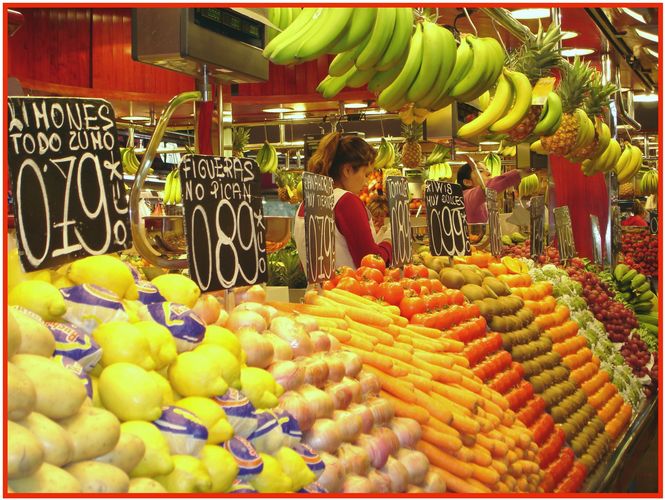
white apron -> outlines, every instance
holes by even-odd
[[[342,266],[347,266],[356,269],[345,238],[339,231],[335,224],[335,260],[334,269],[338,268]],[[294,223],[293,236],[300,259],[304,269],[306,269],[306,250],[304,218],[298,215],[300,211],[300,205],[295,216]],[[333,192],[334,200],[333,211],[340,198],[349,192],[340,188],[335,188]],[[371,215],[366,207],[367,216],[370,223],[370,227],[374,241],[377,242],[377,236],[371,221]]]

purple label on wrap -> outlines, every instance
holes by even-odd
[[[142,281],[137,281],[136,286],[138,293],[138,299],[141,303],[146,304],[159,303],[166,302],[166,300],[161,294],[156,286],[150,282],[140,280]]]
[[[318,483],[314,482],[309,485],[298,491],[298,493],[317,494],[324,494],[329,492],[322,486]]]
[[[249,484],[236,479],[232,484],[228,492],[233,494],[254,493],[258,492]]]
[[[95,342],[92,336],[72,325],[54,322],[47,322],[46,325],[49,329],[55,338],[56,346],[54,354],[64,356],[78,362],[86,372],[90,371],[99,361],[102,355],[101,347]]]
[[[232,454],[238,466],[238,477],[253,476],[260,474],[263,469],[263,460],[248,440],[241,437],[235,436],[224,443],[224,448]]]
[[[92,399],[93,395],[93,391],[91,379],[86,373],[81,365],[76,361],[68,357],[61,355],[55,355],[53,359],[60,363],[64,367],[73,373],[79,378],[81,379],[84,384],[88,397]]]
[[[309,469],[317,475],[317,478],[325,469],[325,464],[318,453],[312,448],[309,445],[302,443],[295,445],[292,449],[301,456],[307,465]]]
[[[145,319],[151,319],[167,327],[176,340],[180,340],[194,345],[194,346],[202,342],[205,332],[206,326],[199,316],[189,308],[183,305],[171,302],[163,302],[145,305],[150,318],[142,318]]]

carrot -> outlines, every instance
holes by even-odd
[[[325,327],[322,329],[337,339],[340,343],[347,344],[351,339],[352,335],[348,331],[336,328],[329,327]]]
[[[617,388],[612,382],[608,382],[598,391],[594,395],[589,396],[588,401],[589,404],[598,410],[602,408],[609,399],[617,393]]]
[[[413,348],[413,339],[410,337],[406,335],[396,335],[395,340],[399,342],[404,344],[409,345]]]
[[[470,369],[470,365],[468,359],[464,356],[452,353],[448,353],[448,356],[453,359],[456,366],[452,367],[457,371],[460,371],[460,373],[474,375]],[[465,372],[461,372],[458,368],[463,368],[467,370]]]
[[[461,381],[461,375],[452,370],[434,365],[415,356],[412,360],[413,366],[430,373],[433,379],[439,382],[446,383],[453,383]]]
[[[347,316],[353,320],[366,324],[378,326],[387,326],[392,324],[392,320],[386,315],[371,309],[365,309],[358,307],[346,305],[326,297],[318,296],[313,299],[316,305],[329,307],[339,311],[343,316],[341,317]]]
[[[325,297],[345,305],[356,306],[361,303],[362,305],[377,311],[382,311],[384,307],[376,302],[361,296],[345,290],[336,288],[337,289],[324,290],[320,293]]]
[[[375,375],[379,380],[382,389],[403,401],[409,403],[417,403],[417,399],[414,393],[414,386],[410,382],[393,377],[378,369],[369,365],[364,367],[365,370]]]
[[[489,486],[495,485],[499,480],[500,476],[497,472],[490,468],[481,466],[475,463],[471,463],[470,465],[473,471],[472,473],[472,477],[485,484]]]
[[[376,339],[379,342],[388,346],[393,346],[394,342],[394,338],[388,333],[384,331],[374,327],[360,323],[351,319],[352,318],[347,317],[346,319],[348,323],[350,328],[361,332],[364,334]]]
[[[426,410],[423,409],[416,405],[406,403],[384,391],[380,391],[380,396],[392,402],[395,409],[395,415],[399,417],[411,418],[422,424],[427,423],[430,417]]]
[[[453,417],[452,411],[450,409],[436,403],[434,399],[425,393],[417,389],[413,389],[417,400],[417,404],[426,410],[431,415],[443,423],[450,424]]]
[[[598,415],[601,420],[605,423],[609,423],[616,414],[617,414],[624,402],[622,397],[618,392],[598,411]]]
[[[414,386],[423,392],[428,393],[432,391],[433,384],[432,380],[412,373],[408,373],[403,379],[409,382]]]
[[[412,355],[407,351],[402,350],[387,346],[381,343],[374,346],[374,351],[379,353],[404,362],[410,363],[412,359]]]
[[[434,390],[446,398],[472,411],[476,411],[479,404],[479,399],[477,395],[466,389],[446,384],[435,384]]]
[[[471,485],[478,488],[479,489],[485,493],[490,493],[493,491],[489,487],[480,481],[479,481],[473,477],[466,479],[466,481]]]
[[[587,396],[590,396],[598,391],[605,384],[610,381],[609,374],[604,370],[600,370],[594,376],[582,384],[581,388],[585,392]]]
[[[493,461],[492,456],[490,451],[481,446],[478,442],[478,437],[484,435],[480,433],[476,437],[476,442],[471,449],[473,450],[474,454],[474,462],[478,465],[482,467],[489,467]]]
[[[347,333],[351,334],[349,339],[346,343],[347,345],[369,352],[373,352],[374,348],[374,344],[368,338],[361,334],[352,330]]]
[[[408,352],[412,354],[414,354],[415,350],[412,344],[399,342],[396,339],[393,345],[393,348],[398,349],[400,349]]]
[[[450,425],[454,428],[463,433],[474,435],[478,434],[480,431],[480,424],[474,419],[459,413],[453,413],[453,417]]]
[[[393,359],[393,366],[401,370],[403,374],[398,376],[405,376],[410,373],[420,376],[429,380],[432,378],[431,374],[426,371],[416,367],[411,364],[403,362],[397,359]]]
[[[440,342],[418,334],[404,328],[398,333],[395,339],[399,341],[409,343],[415,347],[434,353],[443,352],[444,348]],[[392,330],[393,333],[398,330]]]
[[[365,340],[375,346],[379,344],[379,340],[374,337],[363,332],[352,327],[349,327],[348,332],[352,334],[353,337],[357,338],[361,338]]]
[[[447,368],[451,368],[454,364],[452,359],[445,355],[441,354],[436,354],[424,351],[416,347],[413,354],[415,357],[432,364],[440,367]]]
[[[452,455],[456,458],[462,461],[470,464],[475,460],[475,456],[472,450],[468,446],[464,446],[458,450],[454,453]]]
[[[428,426],[437,431],[445,434],[460,438],[460,432],[448,425],[433,417],[431,417],[427,423],[427,427]]]
[[[345,346],[345,349],[349,350],[356,353],[363,359],[363,363],[373,366],[384,372],[389,373],[392,368],[393,363],[391,359],[383,355],[367,351],[349,346]]]
[[[439,474],[444,481],[445,482],[447,491],[464,494],[477,494],[488,493],[485,490],[473,484],[468,481],[469,478],[463,479],[456,475],[449,472],[449,471],[436,466],[431,465],[430,469]]]
[[[506,482],[500,481],[495,485],[495,491],[501,493],[508,493],[512,491],[514,491],[505,483]]]
[[[435,446],[440,449],[453,453],[456,452],[463,447],[462,442],[458,437],[438,431],[428,425],[422,426],[422,432],[421,439]]]
[[[295,304],[294,309],[301,313],[308,314],[313,316],[343,319],[345,315],[333,304],[319,304],[318,302],[319,296],[315,300],[315,304]]]
[[[416,449],[426,455],[429,459],[430,463],[460,478],[465,479],[471,477],[473,473],[473,470],[469,464],[467,464],[444,451],[438,449],[425,441],[421,440],[416,445]]]
[[[330,318],[316,317],[316,320],[320,328],[324,329],[332,327],[344,330],[348,329],[348,325],[345,320],[337,318]]]
[[[407,329],[424,336],[434,339],[439,339],[441,336],[441,330],[434,328],[427,327],[419,325],[410,324],[406,326]]]
[[[510,406],[506,398],[502,395],[492,390],[485,386],[482,386],[480,395],[489,400],[501,408],[504,412],[509,409]]]

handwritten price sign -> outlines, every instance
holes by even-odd
[[[462,189],[460,185],[437,181],[426,181],[425,192],[427,215],[427,221],[430,238],[430,253],[435,256],[453,256],[470,255],[471,247],[468,236],[468,230]]]
[[[333,191],[333,182],[331,178],[326,176],[305,172],[303,178],[304,217],[306,246],[306,273],[308,282],[315,283],[330,279],[333,273],[335,264],[335,225],[333,211],[334,202]]]
[[[406,178],[401,176],[391,176],[386,179],[387,194],[391,227],[392,245],[392,263],[394,267],[402,267],[410,262],[412,253],[410,215],[408,193],[408,184]]]

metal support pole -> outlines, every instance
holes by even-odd
[[[220,83],[217,88],[218,90],[218,155],[223,157],[224,147],[224,122],[223,97],[222,84]]]

